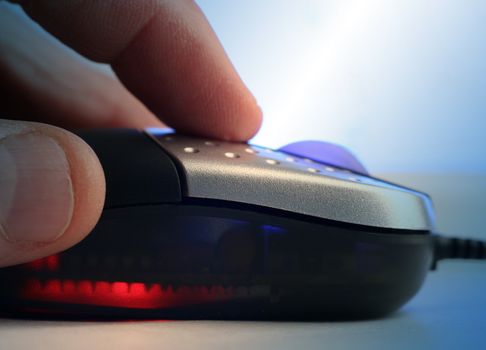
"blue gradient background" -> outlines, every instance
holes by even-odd
[[[361,158],[373,172],[454,172],[478,174],[486,174],[486,1],[391,1],[379,0],[357,1],[329,1],[235,0],[231,1],[199,0],[201,6],[243,79],[254,93],[263,110],[265,119],[262,129],[253,142],[277,147],[292,141],[307,139],[322,139],[345,145]]]

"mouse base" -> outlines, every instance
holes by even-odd
[[[82,242],[66,251],[34,262],[0,270],[0,309],[3,314],[60,318],[169,319],[265,319],[338,320],[382,317],[398,309],[418,292],[431,265],[432,257],[431,235],[427,232],[383,229],[339,223],[290,213],[242,205],[200,200],[191,200],[178,205],[167,204],[113,208],[105,211],[94,231]]]

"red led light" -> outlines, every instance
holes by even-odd
[[[223,301],[236,296],[234,288],[225,288],[221,286],[213,286],[209,287],[203,286],[180,287],[175,290],[170,286],[165,289],[158,284],[147,285],[143,283],[138,283],[94,281],[79,281],[54,279],[42,282],[36,279],[31,279],[25,285],[22,292],[22,296],[27,299],[48,302],[92,305],[129,308],[153,309],[209,303],[219,301]]]
[[[38,259],[30,262],[26,264],[25,264],[27,268],[32,270],[37,271],[42,269],[44,265],[44,258],[40,259]]]
[[[59,268],[59,255],[52,255],[47,257],[35,260],[26,264],[25,264],[27,268],[32,270],[37,271],[45,269],[49,271],[57,271]]]
[[[48,270],[53,271],[57,271],[59,267],[59,256],[57,255],[52,255],[45,258],[46,262],[46,266]]]

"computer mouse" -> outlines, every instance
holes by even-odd
[[[18,266],[0,269],[0,309],[6,312],[72,316],[138,318],[305,319],[348,319],[381,317],[398,309],[416,294],[433,262],[434,217],[431,200],[426,194],[372,177],[359,160],[341,146],[316,141],[298,142],[276,150],[244,143],[235,143],[185,136],[168,129],[128,130],[124,129],[77,132],[97,153],[105,172],[107,184],[105,207],[99,223],[86,239],[64,252]]]

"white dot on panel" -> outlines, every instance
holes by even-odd
[[[199,151],[198,149],[191,147],[185,147],[184,150],[184,152],[189,153],[198,153]]]
[[[226,152],[224,155],[228,158],[230,158],[235,159],[240,157],[241,156],[237,154],[232,152]]]
[[[260,153],[258,151],[251,148],[247,148],[246,147],[245,152],[252,154],[255,154]]]
[[[266,159],[266,161],[265,159],[266,163],[273,165],[277,165],[280,163],[276,160],[272,159]]]

